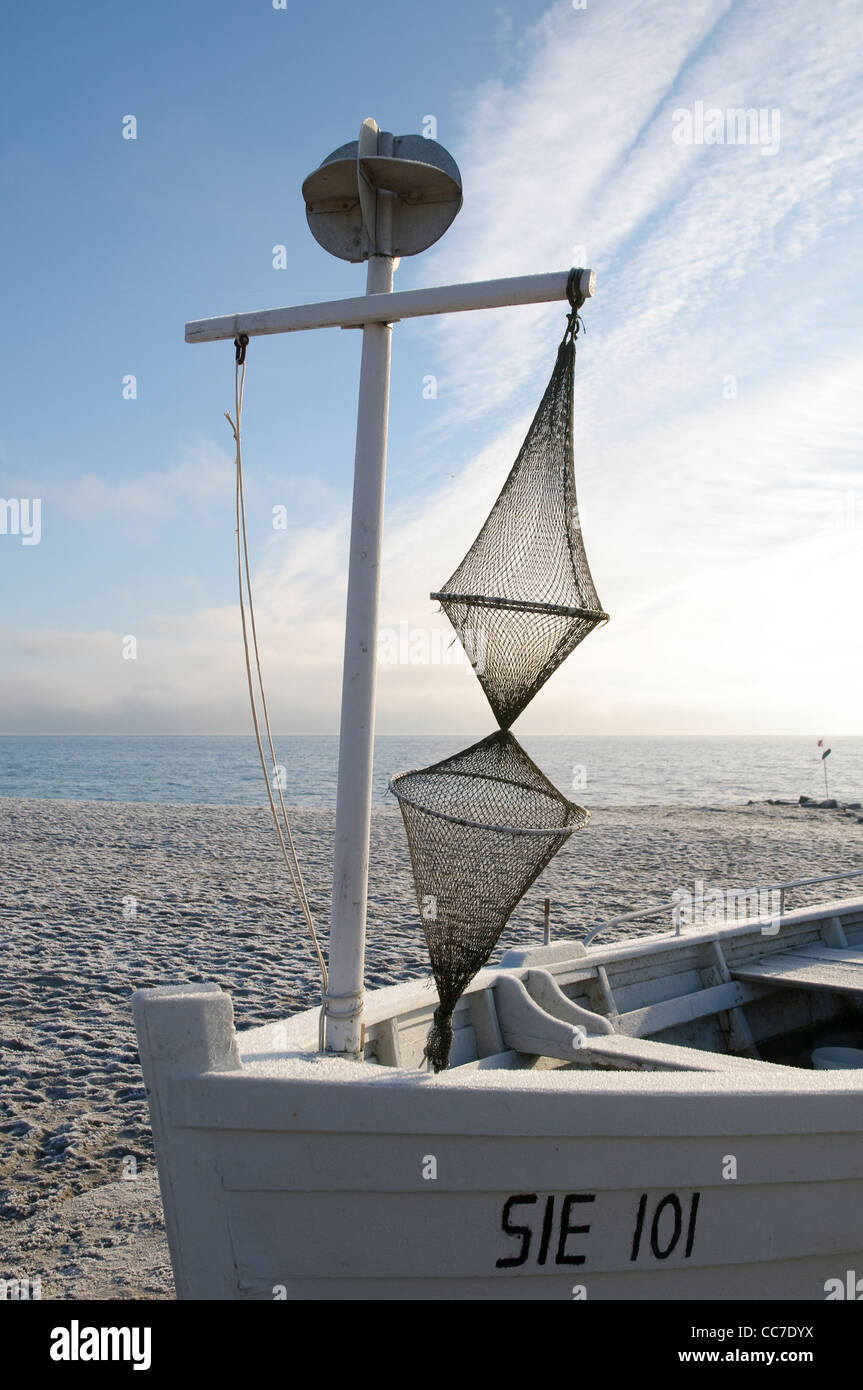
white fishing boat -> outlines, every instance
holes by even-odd
[[[237,1034],[229,996],[213,985],[139,991],[134,1004],[178,1297],[204,1299],[824,1299],[863,1273],[863,1069],[863,1052],[863,897],[788,912],[771,935],[760,921],[588,947],[572,941],[515,952],[475,977],[455,1011],[452,1066],[437,1076],[426,1071],[422,1050],[437,999],[421,980],[367,994],[363,1062],[318,1052],[318,1010]]]
[[[357,142],[334,152],[304,185],[309,222],[322,244],[350,261],[369,260],[367,294],[359,299],[201,321],[186,326],[189,342],[234,338],[237,345],[238,554],[247,577],[240,436],[244,350],[253,335],[331,326],[363,326],[363,346],[346,634],[329,971],[323,966],[323,1006],[262,1027],[235,1032],[231,997],[213,984],[139,990],[134,1008],[177,1294],[186,1299],[825,1299],[863,1292],[863,897],[787,909],[785,884],[766,915],[759,897],[749,918],[683,928],[680,902],[635,911],[585,936],[506,953],[497,965],[485,967],[512,906],[587,814],[561,796],[515,743],[508,725],[574,645],[604,620],[577,533],[570,449],[571,373],[579,306],[594,290],[587,270],[392,294],[393,260],[431,245],[453,220],[462,199],[458,169],[436,142],[387,135],[366,121]],[[480,585],[490,524],[544,460],[530,435],[489,521],[439,599],[470,652],[479,633],[498,644],[478,675],[500,726],[494,735],[435,767],[396,778],[437,990],[421,979],[366,993],[363,980],[374,704],[374,679],[391,324],[401,317],[569,299],[570,321],[540,413],[543,448],[558,448],[559,496],[553,498],[574,598],[535,583],[529,592]],[[661,912],[669,916],[665,934],[598,943],[599,934]],[[310,926],[314,929],[285,813],[281,844]],[[242,604],[250,687],[259,652]]]

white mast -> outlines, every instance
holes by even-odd
[[[386,463],[392,324],[377,321],[364,324],[357,422],[341,708],[328,989],[326,997],[326,1050],[357,1056],[362,1052],[365,945],[375,718],[378,612]],[[391,195],[369,192],[361,173],[358,182],[365,229],[378,254],[369,256],[366,294],[391,294],[393,282]],[[381,136],[375,123],[367,119],[360,132],[357,161],[377,153],[392,155],[392,137]]]
[[[358,1055],[362,1046],[365,940],[374,741],[378,614],[386,461],[392,324],[373,321],[364,325],[358,408],[342,689],[328,988],[326,1003],[326,1050]],[[393,258],[376,255],[368,260],[367,293],[390,293],[393,279]]]
[[[356,1057],[362,1053],[363,1038],[364,968],[374,737],[378,610],[387,437],[392,322],[405,317],[564,300],[571,280],[571,271],[392,293],[394,258],[423,251],[443,234],[461,207],[461,179],[452,157],[434,141],[418,136],[393,137],[367,118],[357,141],[336,150],[303,184],[308,221],[315,238],[331,253],[353,262],[368,259],[366,296],[347,300],[255,312],[186,323],[186,342],[203,342],[332,326],[363,327],[363,340],[358,407],[342,692],[326,1032],[326,1050]],[[594,294],[594,272],[582,269],[576,277],[581,298]]]

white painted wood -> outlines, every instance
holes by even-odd
[[[173,1078],[180,1072],[201,1076],[217,1070],[223,1075],[240,1071],[241,1065],[233,1023],[231,997],[213,984],[191,984],[138,991],[131,998],[143,1076],[148,1096],[154,1144],[164,1158],[157,1169],[178,1298],[195,1298],[202,1265],[210,1270],[207,1280],[211,1298],[231,1298],[233,1290],[231,1241],[225,1222],[211,1219],[220,1206],[220,1181],[212,1166],[196,1174],[200,1147],[194,1135],[178,1130],[172,1091]],[[198,1230],[198,1247],[191,1262],[188,1257],[188,1227]]]
[[[477,1043],[479,1057],[492,1056],[505,1051],[506,1047],[501,1032],[494,1001],[493,990],[485,989],[469,995],[470,1017]]]
[[[600,965],[597,968],[597,975],[603,995],[606,1011],[609,1016],[617,1015],[619,1011],[616,1002],[608,977],[607,972],[604,966]]]
[[[385,301],[376,297],[378,290],[368,288],[365,296],[315,304],[256,311],[188,322],[185,329],[185,341],[193,343],[232,339],[240,333],[256,336],[333,327],[359,327],[372,322],[391,323],[407,318],[457,312],[552,302],[566,299],[569,270],[550,273],[395,292]],[[595,276],[593,271],[583,270],[580,279],[581,292],[588,297],[594,293]]]
[[[528,970],[524,978],[524,986],[531,998],[540,1008],[553,1017],[585,1028],[591,1033],[609,1033],[613,1031],[612,1025],[607,1018],[593,1011],[589,1011],[578,1005],[564,993],[550,973],[535,967]]]
[[[609,1021],[576,1006],[558,990],[550,976],[533,971],[530,990],[527,983],[512,975],[502,975],[495,987],[495,1003],[499,1025],[506,1049],[571,1061],[576,1050],[584,1046],[588,1031],[603,1033],[611,1032]],[[536,994],[556,1010],[553,1014],[537,1000]]]
[[[863,1268],[863,1074],[784,1067],[617,1033],[589,1034],[585,1045],[556,1061],[510,1050],[471,1061],[480,1046],[477,1028],[494,993],[507,1041],[519,1009],[529,1045],[543,1046],[556,1029],[569,1041],[581,1013],[560,987],[576,962],[540,959],[526,968],[484,970],[456,1009],[454,1055],[465,1063],[437,1076],[411,1065],[387,1066],[316,1054],[316,1010],[235,1036],[228,997],[214,987],[139,992],[134,1007],[178,1293],[183,1298],[271,1300],[278,1284],[290,1299],[571,1299],[574,1280],[586,1284],[589,1299],[823,1299],[825,1281]],[[670,1009],[692,1016],[692,999],[648,1003],[654,984],[645,968],[680,983],[690,977],[694,942],[681,939],[594,949],[587,959],[644,984],[643,1022],[666,1023]],[[421,981],[370,994],[369,1015],[378,1036],[395,1038],[394,1053],[419,1055],[436,999]],[[661,1260],[652,1253],[649,1229],[659,1201],[678,1201],[684,1228],[697,1193],[698,1205],[693,1248],[681,1237]],[[766,941],[755,926],[710,933],[701,956],[705,974],[730,945],[755,963]],[[856,970],[856,965],[803,955],[803,950],[828,951],[820,937],[824,913],[791,921],[803,968]],[[507,1201],[529,1194],[537,1201],[517,1207],[513,1221],[532,1230],[530,1258],[516,1267],[499,1265],[521,1247],[503,1223]],[[757,1011],[784,999],[791,1028],[805,1004],[832,996],[785,991],[759,981]],[[561,1210],[567,1194],[573,1199],[570,1225],[590,1228],[565,1235],[564,1254],[584,1253],[582,1266],[556,1264]],[[704,985],[702,1005],[728,1005],[736,985]],[[553,1237],[543,1264],[538,1261],[543,1213],[551,1200]],[[641,1200],[648,1215],[636,1259],[631,1254]],[[661,1250],[675,1233],[671,1207],[658,1234]],[[739,1162],[734,1183],[722,1177],[725,1154]],[[843,921],[859,921],[860,902],[850,907]],[[429,1155],[437,1162],[434,1181],[424,1176]]]
[[[613,1034],[609,1036],[589,1038],[584,1051],[574,1058],[575,1065],[611,1066],[615,1068],[642,1069],[653,1071],[677,1070],[701,1072],[727,1072],[743,1069],[747,1071],[753,1066],[752,1060],[720,1055],[712,1052],[636,1037]]]
[[[475,1060],[477,1056],[477,1042],[475,1030],[471,1025],[454,1030],[449,1064],[453,1067],[458,1067],[464,1062]],[[417,1059],[416,1066],[423,1062],[427,1071],[428,1067],[420,1055]],[[424,1049],[426,1039],[424,1035],[421,1043]]]
[[[711,944],[711,948],[715,965],[716,978],[714,983],[728,983],[731,978],[723,950],[719,942],[715,940]]]
[[[481,1278],[495,1271],[497,1258],[520,1250],[520,1241],[500,1232],[500,1200],[486,1190],[442,1193],[437,1180],[417,1190],[349,1197],[348,1202],[361,1215],[363,1234],[374,1234],[375,1256],[370,1270],[368,1239],[358,1243],[344,1218],[345,1198],[327,1193],[227,1193],[225,1205],[235,1240],[236,1276],[239,1287],[283,1283],[287,1274],[306,1287],[305,1298],[314,1297],[314,1287],[336,1275],[361,1282],[367,1273],[422,1285],[428,1298],[450,1297],[446,1288],[435,1294],[427,1269],[456,1270],[464,1278]],[[787,1190],[766,1180],[761,1187],[735,1191],[731,1182],[702,1194],[702,1245],[712,1244],[712,1258],[702,1268],[713,1268],[714,1298],[722,1275],[728,1276],[726,1252],[744,1253],[737,1272],[745,1277],[746,1256],[758,1249],[778,1260],[859,1249],[859,1245],[841,1231],[835,1197],[857,1211],[863,1198],[863,1183],[848,1183],[841,1194],[830,1194],[828,1184],[815,1185],[793,1215]],[[592,1225],[600,1211],[607,1239],[573,1236],[567,1243],[568,1251],[592,1251],[592,1271],[617,1273],[619,1286],[625,1287],[640,1189],[634,1186],[605,1192],[601,1204],[595,1200],[572,1221]],[[544,1296],[571,1299],[571,1287],[578,1274],[572,1267],[554,1267],[556,1238],[547,1275],[558,1275]],[[295,1230],[298,1243],[287,1259],[282,1237],[285,1230]],[[686,1264],[682,1241],[671,1260],[679,1269]],[[522,1206],[520,1215],[533,1215],[534,1242],[538,1243],[537,1215]],[[517,1276],[517,1271],[500,1270],[500,1282]],[[481,1146],[484,1162],[493,1162],[488,1144]],[[811,1297],[823,1296],[823,1288],[810,1290]],[[534,1257],[532,1273],[543,1277]],[[769,1229],[771,1241],[757,1238]],[[689,1206],[689,1189],[680,1205]],[[845,1275],[845,1261],[835,1269]],[[656,1269],[662,1265],[646,1256]]]
[[[613,1021],[615,1030],[632,1038],[660,1032],[718,1012],[735,1008],[750,1000],[761,996],[765,991],[755,986],[747,986],[735,981],[689,993],[619,1015]]]
[[[326,997],[326,1050],[356,1056],[362,1051],[365,941],[374,740],[377,639],[389,396],[391,326],[385,322],[367,322],[364,328],[357,427],[342,690],[328,986]],[[392,290],[393,259],[379,256],[369,259],[367,285],[368,293],[388,295]]]
[[[392,256],[392,246],[379,244],[377,229],[379,206],[380,201],[374,188],[366,176],[363,166],[363,160],[378,153],[379,128],[374,118],[366,118],[361,126],[358,138],[356,168],[358,192],[364,227],[370,249],[380,254]]]
[[[863,949],[859,948],[841,947],[834,947],[813,942],[807,944],[796,946],[794,950],[794,956],[803,956],[834,964],[845,964],[863,968]]]
[[[404,1062],[400,1047],[397,1021],[393,1019],[387,1019],[376,1025],[375,1050],[376,1055],[381,1064],[397,1068],[402,1066]]]
[[[687,929],[678,939],[666,932],[639,939],[638,959],[640,963],[645,956],[670,952],[679,941],[680,947],[707,946],[715,940],[720,940],[727,959],[739,942],[741,950],[748,950],[753,933],[760,934],[765,949],[783,950],[788,936],[798,930],[812,936],[810,929],[815,924],[819,933],[825,922],[839,915],[846,933],[856,930],[863,936],[863,911],[859,898],[832,901],[811,907],[796,909],[784,915],[779,935],[765,939],[758,921]],[[589,948],[589,961],[605,963],[633,959],[632,940],[624,940],[613,943],[599,943]]]
[[[700,973],[697,968],[677,971],[670,967],[659,974],[651,973],[623,984],[614,969],[609,971],[609,980],[618,1007],[622,1013],[627,1013],[635,1007],[640,1007],[685,995],[699,992],[701,985]]]
[[[336,1132],[329,1148],[316,1152],[301,1133],[269,1131],[260,1135],[222,1129],[217,1148],[222,1185],[226,1191],[275,1191],[284,1187],[286,1170],[298,1191],[356,1193],[361,1182],[367,1192],[387,1192],[395,1167],[411,1177],[405,1185],[416,1192],[421,1180],[412,1171],[417,1150],[427,1135],[389,1133],[387,1163],[380,1163],[378,1132]],[[863,1149],[852,1134],[837,1134],[835,1143],[825,1149],[820,1134],[737,1134],[738,1184],[755,1187],[762,1182],[768,1167],[778,1183],[822,1174],[825,1181],[863,1180]],[[677,1146],[647,1139],[640,1155],[640,1177],[646,1187],[687,1186],[694,1180],[714,1185],[715,1136],[691,1135],[683,1157]],[[602,1168],[609,1151],[606,1134],[587,1135],[575,1124],[571,1134],[555,1136],[556,1149],[536,1147],[530,1176],[542,1189],[553,1185],[567,1169],[578,1170],[580,1181],[589,1186],[603,1184],[608,1175]],[[495,1135],[495,1167],[487,1186],[492,1190],[516,1190],[524,1175],[524,1144],[521,1136]],[[446,1139],[446,1170],[435,1181],[444,1183],[446,1190],[471,1190],[477,1178],[470,1155],[477,1137],[451,1133]],[[579,1087],[585,1078],[578,1077],[571,1084]],[[476,1072],[478,1063],[463,1069]]]
[[[854,1265],[854,1257],[834,1254],[806,1258],[792,1258],[748,1265],[743,1269],[732,1265],[708,1269],[660,1266],[649,1269],[634,1266],[621,1277],[618,1271],[600,1272],[577,1268],[564,1277],[553,1265],[547,1270],[538,1270],[531,1278],[500,1276],[463,1278],[457,1275],[436,1280],[379,1277],[370,1272],[365,1279],[329,1277],[310,1282],[299,1280],[287,1282],[285,1297],[292,1300],[366,1301],[374,1305],[392,1301],[510,1301],[521,1306],[526,1301],[553,1300],[570,1303],[578,1283],[588,1289],[590,1302],[628,1300],[724,1300],[737,1298],[735,1290],[746,1285],[751,1300],[769,1298],[783,1302],[803,1298],[825,1298],[825,1282]],[[271,1279],[246,1278],[234,1296],[241,1300],[271,1299]]]
[[[531,964],[540,960],[545,964],[554,961],[571,962],[577,958],[587,958],[587,950],[581,942],[576,940],[569,941],[561,940],[548,945],[523,948],[511,948],[505,952],[500,961],[501,968],[513,968]]]
[[[842,926],[841,920],[837,917],[832,917],[825,923],[821,933],[824,941],[828,946],[836,948],[847,948],[849,943]]]
[[[731,970],[735,979],[766,982],[784,987],[854,995],[863,994],[863,957],[853,962],[832,962],[794,951],[787,951],[769,960],[756,961]],[[836,955],[851,953],[836,951]]]

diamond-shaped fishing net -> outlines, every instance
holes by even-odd
[[[436,1072],[448,1066],[455,1004],[477,971],[486,964],[514,907],[570,835],[588,822],[589,813],[562,797],[520,746],[508,728],[555,669],[597,624],[605,620],[587,564],[577,515],[572,446],[572,383],[580,298],[576,294],[579,272],[571,272],[568,288],[571,312],[552,376],[527,436],[494,507],[469,552],[437,597],[457,630],[500,725],[500,731],[427,769],[400,774],[389,786],[399,800],[408,838],[418,903],[440,1000],[424,1052]]]
[[[509,727],[564,659],[607,615],[602,610],[587,562],[578,519],[573,461],[572,408],[577,313],[573,313],[543,399],[505,484],[471,548],[441,591],[430,596],[440,602],[460,638],[501,727]]]
[[[390,785],[401,807],[408,839],[419,908],[440,1000],[425,1052],[436,1072],[447,1066],[452,1038],[452,1012],[465,987],[488,959],[513,908],[572,832],[587,823],[588,813],[561,795],[508,731],[498,731],[464,751],[424,769],[400,774]]]

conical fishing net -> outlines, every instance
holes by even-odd
[[[572,415],[573,379],[578,313],[574,305],[549,384],[506,482],[473,545],[441,591],[430,596],[439,601],[460,638],[501,727],[508,728],[570,652],[608,615],[602,610],[589,569],[579,525],[574,476]]]
[[[500,730],[464,751],[422,770],[403,773],[392,780],[391,789],[399,800],[408,838],[419,909],[440,1001],[426,1047],[426,1055],[436,1071],[447,1067],[452,1037],[452,1011],[470,980],[488,960],[502,930],[516,904],[573,831],[588,823],[589,813],[562,797],[509,732]]]
[[[514,907],[570,835],[588,822],[589,814],[563,797],[518,744],[508,727],[562,661],[607,616],[601,608],[589,570],[578,523],[572,445],[572,384],[581,297],[576,295],[579,271],[571,272],[568,288],[571,310],[552,376],[527,436],[494,507],[469,552],[441,592],[435,593],[456,629],[501,727],[495,734],[426,769],[400,774],[389,786],[399,800],[408,838],[418,903],[440,1000],[424,1052],[436,1072],[447,1067],[452,1040],[452,1014],[461,994],[491,954]]]

